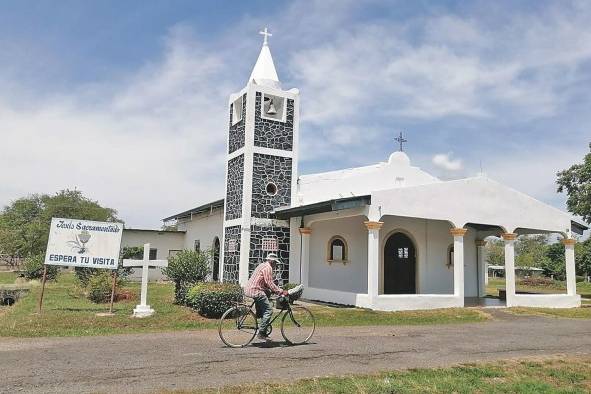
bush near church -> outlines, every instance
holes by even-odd
[[[220,317],[223,313],[237,302],[243,301],[243,291],[240,285],[228,283],[205,282],[199,283],[190,289],[186,297],[187,305],[194,309],[201,315],[206,317],[215,318]]]
[[[80,267],[75,267],[75,274],[80,285],[85,291],[87,298],[93,302],[98,303],[104,303],[110,301],[112,289],[112,280],[113,270],[100,269]],[[130,274],[133,269],[129,267],[125,268],[120,264],[116,271],[117,277],[115,293],[126,283],[126,279]],[[124,259],[141,258],[143,251],[143,247],[123,247],[119,258]]]
[[[168,265],[161,271],[175,284],[175,303],[183,305],[187,304],[186,296],[189,290],[198,283],[206,280],[209,270],[212,254],[210,251],[202,251],[184,250],[179,252],[170,259]]]
[[[44,255],[37,255],[25,259],[25,262],[22,268],[24,277],[29,280],[41,280],[43,276],[44,268]],[[47,265],[47,269],[46,280],[51,281],[57,279],[59,272],[59,267],[57,266]]]
[[[87,289],[87,298],[91,301],[97,303],[105,303],[110,301],[111,294],[112,290],[112,277],[110,272],[103,271],[90,277],[88,282]]]

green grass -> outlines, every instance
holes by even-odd
[[[97,317],[97,313],[106,312],[109,304],[95,304],[86,299],[77,285],[73,273],[63,273],[56,282],[49,282],[46,288],[42,314],[37,314],[37,305],[41,286],[34,286],[29,294],[11,307],[0,310],[0,336],[32,337],[47,336],[81,336],[205,329],[217,328],[217,320],[203,318],[188,308],[173,304],[173,285],[166,283],[150,283],[148,294],[148,302],[157,312],[149,318],[135,319],[130,317],[138,299],[116,302],[114,309],[115,315],[108,317]],[[487,320],[487,315],[477,310],[469,309],[448,309],[424,311],[394,312],[378,312],[355,308],[335,308],[315,305],[311,307],[316,316],[318,326],[397,325],[412,325],[477,322]],[[139,297],[139,284],[132,283],[125,289]]]
[[[555,393],[588,393],[591,389],[591,358],[573,358],[565,360],[555,359],[540,361],[507,361],[484,364],[469,364],[450,368],[434,369],[418,369],[385,373],[377,375],[368,375],[307,379],[285,384],[269,384],[247,385],[226,388],[189,391],[174,391],[174,393],[218,393],[222,394],[255,393],[299,394],[308,393],[407,393],[411,394],[428,393],[509,393],[532,394]]]
[[[0,272],[0,284],[11,284],[15,283],[16,277],[17,279],[17,274],[14,272]]]
[[[531,308],[515,307],[507,309],[507,311],[514,314],[525,315],[532,315],[552,317],[570,318],[583,319],[591,319],[591,307],[587,306],[584,306],[580,308]]]
[[[310,307],[316,318],[319,326],[366,326],[389,325],[422,325],[437,324],[464,323],[484,321],[490,318],[491,316],[476,309],[456,308],[393,312],[381,312],[358,308],[333,308],[321,306],[312,306]]]
[[[566,283],[563,281],[554,281],[553,284],[544,286],[528,286],[521,284],[518,279],[515,290],[535,293],[556,294],[562,294],[566,293]],[[498,296],[498,289],[505,289],[505,278],[500,278],[498,279],[490,279],[487,288],[487,294],[491,296]],[[580,294],[582,298],[591,299],[591,283],[587,282],[579,282],[577,285],[577,294]]]

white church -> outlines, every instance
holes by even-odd
[[[279,80],[268,44],[268,34],[265,28],[263,45],[251,75],[244,89],[230,96],[228,108],[229,119],[226,170],[225,197],[164,219],[165,224],[177,224],[178,231],[125,230],[124,244],[137,246],[149,241],[154,246],[153,258],[165,258],[181,249],[210,249],[215,252],[211,279],[244,284],[255,267],[268,252],[276,252],[284,262],[277,269],[278,281],[305,284],[304,298],[386,311],[456,307],[477,303],[486,295],[485,239],[490,236],[502,237],[505,244],[506,284],[506,306],[578,307],[582,301],[576,293],[574,248],[574,233],[581,234],[588,227],[577,222],[568,214],[484,176],[448,181],[441,180],[412,165],[410,158],[402,150],[392,153],[386,160],[373,165],[301,176],[298,172],[300,97],[298,89],[285,89]],[[556,233],[560,235],[565,246],[567,289],[565,294],[516,294],[514,241],[521,234]]]

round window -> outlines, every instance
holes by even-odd
[[[266,191],[268,195],[273,196],[277,194],[277,186],[273,183],[268,183],[266,186]]]

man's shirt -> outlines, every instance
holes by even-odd
[[[261,295],[265,295],[265,290],[267,289],[276,294],[281,294],[283,290],[276,285],[273,281],[273,270],[269,262],[263,262],[256,267],[245,287],[245,295],[249,297],[256,297]]]

